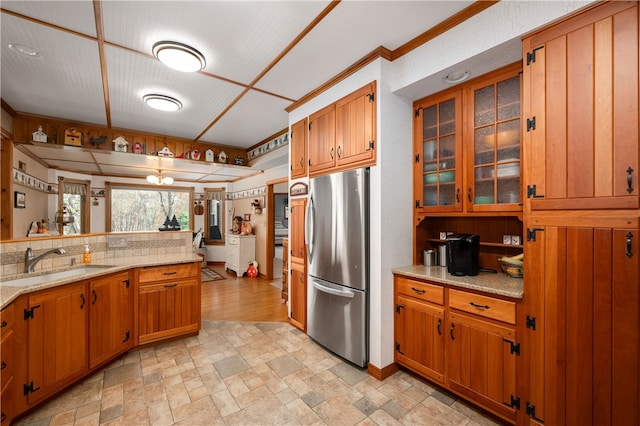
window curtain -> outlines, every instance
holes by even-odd
[[[206,200],[212,200],[223,201],[224,199],[224,191],[206,191],[205,194]]]
[[[76,183],[64,182],[64,187],[63,192],[67,194],[86,196],[87,192],[87,188],[86,190],[87,185],[82,183]]]

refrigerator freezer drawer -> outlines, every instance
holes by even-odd
[[[327,282],[310,276],[308,280],[308,294],[307,333],[314,340],[336,354],[361,367],[366,367],[368,360],[367,348],[368,344],[366,309],[366,292]]]

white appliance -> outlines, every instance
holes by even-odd
[[[331,351],[358,366],[365,367],[368,361],[368,305],[369,269],[369,169],[365,168],[326,175],[310,179],[305,229],[308,265],[307,318],[307,333],[314,340]]]

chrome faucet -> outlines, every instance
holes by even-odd
[[[35,265],[46,256],[50,254],[61,254],[59,255],[65,254],[65,250],[62,248],[58,248],[50,250],[36,257],[34,257],[32,248],[27,248],[25,255],[25,272],[30,273],[34,272]]]

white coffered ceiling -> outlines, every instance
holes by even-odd
[[[472,1],[153,1],[6,1],[1,1],[1,98],[10,108],[17,111],[107,126],[161,134],[247,149],[288,127],[288,115],[285,108],[324,84],[380,46],[392,51],[471,5]],[[193,46],[206,57],[207,65],[200,73],[184,73],[167,68],[151,55],[152,45],[159,40],[173,40]],[[184,107],[175,114],[153,110],[143,103],[141,95],[154,92],[180,99]],[[10,42],[25,45],[39,51],[41,58],[29,58],[8,48]],[[110,171],[107,158],[92,163],[104,173]],[[64,161],[76,162],[66,151]]]

